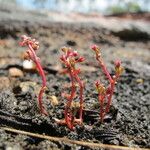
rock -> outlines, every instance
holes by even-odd
[[[23,62],[23,68],[26,70],[32,70],[36,69],[36,67],[33,61],[25,60]]]
[[[14,67],[12,68],[10,68],[9,71],[9,75],[12,77],[22,77],[23,76],[23,72],[19,69]]]
[[[17,144],[13,145],[10,145],[6,146],[6,150],[23,150],[23,148],[19,145],[21,144]]]
[[[20,85],[21,90],[23,93],[27,93],[29,91],[36,91],[37,94],[40,89],[40,87],[34,82],[27,81],[29,82],[27,82],[21,82]]]
[[[119,145],[119,141],[116,139],[111,140],[109,143],[115,145]]]
[[[136,79],[136,83],[141,84],[145,83],[144,82],[144,80],[140,78],[138,79]]]
[[[149,22],[140,21],[130,20],[129,19],[123,20],[115,18],[104,18],[104,16],[98,24],[105,29],[109,30],[110,32],[116,36],[117,36],[121,39],[130,41],[145,40],[149,40],[150,38]],[[110,25],[111,23],[111,27]]]
[[[1,77],[0,78],[0,90],[6,89],[10,87],[10,82],[9,78],[8,78],[4,76],[3,76]]]
[[[149,40],[150,39],[150,35],[148,34],[149,33],[144,30],[146,29],[142,29],[145,31],[143,31],[139,28],[134,27],[130,29],[127,29],[125,28],[119,31],[112,31],[112,35],[113,34],[116,36],[120,37],[120,39],[130,41],[134,41],[145,40]]]
[[[50,96],[50,100],[51,104],[53,107],[58,105],[59,103],[59,102],[56,96],[52,95],[54,96]]]

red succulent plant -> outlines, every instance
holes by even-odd
[[[42,68],[40,61],[40,58],[36,56],[36,52],[39,48],[39,42],[34,39],[32,39],[32,38],[25,35],[24,35],[21,37],[22,39],[21,43],[20,41],[20,46],[26,46],[29,48],[25,51],[24,55],[24,59],[31,60],[34,62],[37,68],[42,79],[42,86],[39,93],[38,98],[38,100],[39,108],[42,114],[48,115],[48,114],[45,108],[42,103],[42,100],[43,94],[46,88],[46,79],[44,71]]]
[[[96,55],[95,56],[97,61],[103,72],[107,78],[109,82],[109,83],[108,87],[106,87],[101,83],[98,81],[95,82],[95,85],[98,92],[98,98],[100,105],[100,116],[101,122],[103,122],[105,115],[109,112],[111,104],[112,98],[112,96],[114,92],[115,85],[123,71],[124,70],[122,66],[121,65],[121,61],[115,61],[115,75],[113,76],[110,75],[109,71],[108,71],[106,66],[103,61],[101,54],[100,48],[96,45],[94,45],[90,48],[95,52]],[[105,105],[106,102],[106,107]]]
[[[66,69],[62,72],[68,74],[70,78],[71,84],[71,93],[69,94],[65,94],[65,96],[67,99],[67,103],[66,103],[64,115],[65,115],[65,120],[61,121],[60,121],[57,120],[58,123],[68,124],[67,125],[72,131],[74,128],[75,123],[81,124],[82,123],[83,107],[83,95],[84,85],[79,76],[80,71],[81,70],[76,68],[76,64],[84,61],[84,58],[80,56],[79,55],[77,51],[74,51],[70,48],[64,47],[61,49],[63,52],[63,53],[60,58],[61,62],[64,64],[65,68]],[[76,82],[78,83],[79,87],[79,100],[80,98],[79,107],[79,118],[77,119],[75,115],[75,114],[71,108],[72,104],[76,94]]]

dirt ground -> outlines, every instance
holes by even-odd
[[[76,140],[132,147],[141,148],[150,148],[150,92],[150,51],[149,34],[129,30],[115,31],[102,27],[101,25],[89,22],[71,22],[39,20],[35,18],[26,19],[22,20],[17,18],[1,17],[0,26],[0,112],[0,149],[8,149],[17,150],[28,149],[32,150],[43,149],[92,149],[92,147],[69,144],[64,142],[54,142],[25,135],[12,133],[4,130],[4,126],[26,131],[36,133],[57,137],[65,137],[72,140]],[[84,97],[84,123],[81,127],[77,125],[74,131],[70,131],[67,127],[56,124],[54,118],[62,119],[66,100],[61,96],[62,92],[69,91],[66,86],[69,82],[69,77],[59,73],[61,69],[61,64],[59,59],[60,55],[60,48],[63,46],[68,46],[78,51],[81,55],[85,57],[86,61],[79,66],[82,71],[80,75],[85,84]],[[116,87],[111,109],[102,125],[99,120],[99,104],[97,98],[97,93],[94,86],[94,81],[101,78],[104,83],[106,82],[101,71],[94,58],[94,54],[90,49],[90,44],[98,44],[101,48],[103,57],[111,74],[114,74],[114,68],[113,61],[118,58],[122,61],[125,70]],[[18,45],[22,34],[30,35],[40,41],[40,49],[38,53],[46,75],[48,88],[45,93],[43,101],[49,115],[45,116],[40,114],[37,105],[37,96],[41,83],[41,79],[36,71],[27,71],[22,67],[23,62],[22,55],[25,50]],[[15,68],[19,70],[19,77],[14,77],[10,70]],[[54,106],[50,96],[56,96],[58,100],[58,104]],[[148,21],[143,21],[142,23],[148,24]],[[118,18],[118,22],[123,19]]]

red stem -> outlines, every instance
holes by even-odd
[[[75,77],[80,87],[80,105],[79,118],[82,124],[83,116],[82,118],[83,114],[83,90],[84,86],[83,83],[78,76],[77,74]]]
[[[102,61],[102,59],[101,61],[98,57],[97,59],[98,61],[100,66],[101,66],[102,69],[104,73],[108,79],[110,83],[111,85],[113,81],[113,80],[109,73],[109,72],[106,67],[106,66]]]
[[[46,77],[43,70],[39,60],[35,53],[35,52],[31,45],[29,44],[28,46],[32,53],[33,58],[34,57],[33,61],[34,61],[36,65],[40,75],[42,79],[42,86],[39,93],[38,97],[38,101],[41,113],[47,115],[48,115],[48,114],[45,108],[42,103],[42,99],[44,91],[45,91],[46,85]]]
[[[38,97],[38,101],[41,113],[45,115],[49,115],[48,114],[44,106],[43,107],[42,101],[43,93],[45,92],[45,88],[47,87],[43,86],[42,86],[39,93]]]
[[[118,73],[117,75],[116,73],[114,80],[113,78],[113,82],[111,84],[111,92],[108,97],[108,100],[105,111],[105,114],[109,112],[111,104],[112,98],[112,96],[114,92],[115,84],[119,77]]]
[[[40,75],[42,79],[42,85],[45,86],[46,86],[46,77],[44,73],[43,69],[37,56],[36,55],[34,50],[30,44],[29,43],[29,47],[33,55],[34,59],[34,61],[38,69]]]
[[[111,86],[111,90],[109,91],[111,91],[109,97],[108,95],[108,100],[105,111],[104,110],[104,99],[106,98],[106,94],[103,98],[101,97],[99,97],[100,105],[100,110],[101,108],[100,112],[101,122],[103,122],[105,114],[109,112],[110,107],[112,99],[112,94],[113,96],[115,82],[112,78],[107,69],[106,66],[101,59],[102,58],[97,57],[96,59],[98,60],[99,64],[102,69],[103,73],[105,74],[109,81]]]
[[[108,97],[108,100],[105,111],[105,114],[109,112],[112,100],[112,96],[114,92],[115,82],[114,80],[113,83],[111,85],[111,91]]]
[[[118,73],[117,75],[116,73],[114,80],[113,78],[113,82],[111,84],[111,91],[108,97],[108,100],[105,111],[105,114],[109,112],[112,100],[112,96],[114,92],[115,84],[119,77]]]
[[[98,97],[100,105],[100,117],[102,123],[104,119],[104,102],[105,96],[103,96],[100,94],[99,93]]]
[[[68,111],[68,109],[70,109],[73,99],[75,95],[75,91],[76,89],[73,77],[72,71],[69,71],[70,78],[72,86],[71,87],[71,93],[69,98],[68,99],[67,104],[65,110],[65,120],[68,127],[72,130],[73,130],[73,118],[75,117],[73,117],[71,112]]]

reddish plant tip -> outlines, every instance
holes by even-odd
[[[96,88],[98,88],[100,84],[99,80],[98,82],[97,80],[95,83]]]
[[[78,52],[77,51],[73,51],[72,54],[74,57],[78,56]]]
[[[32,38],[25,35],[24,35],[20,38],[23,40],[19,43],[20,45],[21,46],[28,46],[30,44],[34,51],[35,50],[39,49],[39,42],[34,39],[32,39]]]
[[[117,60],[114,62],[115,66],[115,67],[119,68],[121,65],[121,61],[119,60]]]
[[[80,57],[75,61],[77,62],[81,62],[85,61],[85,58],[84,57]]]
[[[65,62],[66,59],[64,55],[63,54],[60,58],[61,61],[64,62]]]
[[[75,57],[79,56],[78,52],[76,51],[72,51],[72,49],[70,47],[67,52],[67,56],[65,57]]]
[[[68,50],[68,48],[66,47],[62,47],[61,50],[62,51],[66,53]]]
[[[22,35],[21,38],[23,41],[28,40],[30,37],[25,36],[27,35]]]
[[[91,48],[95,53],[96,54],[96,58],[99,62],[100,60],[101,56],[100,48],[96,45],[92,45]],[[103,61],[100,62],[101,64],[102,62]]]
[[[115,69],[116,75],[114,76],[118,78],[122,73],[123,73],[124,69],[121,65],[121,61],[120,60],[116,60],[118,61],[115,61],[114,65],[115,63]]]
[[[35,41],[31,41],[33,42],[31,44],[33,49],[35,50],[39,49],[39,42]]]
[[[75,73],[76,75],[80,73],[82,71],[79,69],[75,69],[74,71],[74,75]]]
[[[106,90],[103,84],[102,84],[98,81],[95,82],[96,90],[97,90],[99,94],[103,94],[107,91]]]
[[[93,50],[96,52],[98,52],[100,50],[98,46],[96,45],[92,45],[91,48]]]
[[[31,37],[27,37],[26,35],[22,35],[21,37],[22,41],[19,43],[21,47],[22,46],[27,46],[28,45],[28,41],[32,40],[31,39]]]
[[[74,67],[76,63],[79,63],[84,61],[86,59],[83,57],[79,56],[78,52],[76,51],[74,51],[70,48],[64,47],[61,49],[64,53],[64,54],[60,56],[60,60],[67,66]]]

